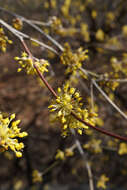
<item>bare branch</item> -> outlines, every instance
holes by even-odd
[[[76,136],[75,131],[74,129],[70,129],[71,131],[71,132],[75,138],[75,143],[79,152],[83,159],[88,173],[89,183],[90,190],[94,190],[94,185],[92,171],[89,163],[87,159],[87,157],[84,152],[79,140],[78,140]]]
[[[100,87],[96,82],[97,81],[93,80],[92,81],[94,85],[104,97],[116,110],[120,113],[120,116],[121,114],[124,118],[125,119],[127,120],[127,115],[114,103],[107,95]]]
[[[58,52],[53,48],[45,44],[44,43],[37,40],[33,38],[28,35],[17,30],[11,26],[1,19],[0,18],[0,23],[10,31],[17,37],[20,39],[23,38],[25,38],[37,43],[41,46],[47,49],[48,49],[58,55]]]

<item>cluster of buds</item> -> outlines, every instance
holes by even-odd
[[[12,44],[12,41],[8,39],[8,38],[5,34],[3,28],[0,27],[0,48],[2,52],[6,52],[7,44],[8,42],[8,44]]]
[[[60,19],[58,18],[59,17],[53,16],[50,21],[51,23],[52,30],[53,29],[56,31],[61,28],[62,28],[62,23]]]
[[[37,170],[33,170],[32,175],[32,179],[33,183],[36,183],[44,181],[43,180],[43,178],[42,173]]]
[[[18,30],[22,30],[23,26],[23,23],[21,19],[17,18],[16,18],[12,20],[12,24],[14,28]]]
[[[58,160],[64,160],[68,157],[72,157],[74,155],[73,146],[72,148],[68,148],[64,150],[66,151],[63,151],[59,149],[57,151],[55,158],[56,160],[60,159]]]
[[[18,61],[18,62],[20,66],[20,68],[18,68],[18,72],[20,72],[23,68],[26,69],[26,73],[29,74],[33,75],[36,74],[37,74],[37,72],[35,66],[36,66],[41,73],[42,75],[44,72],[48,72],[47,66],[49,66],[49,64],[47,60],[42,59],[32,58],[29,56],[28,55],[26,52],[23,52],[21,56],[22,57],[15,57],[15,60]]]
[[[77,71],[80,72],[81,72],[80,69],[82,67],[83,61],[85,61],[88,57],[87,52],[88,54],[88,50],[83,51],[82,47],[81,49],[80,47],[74,54],[72,51],[68,43],[66,43],[64,48],[64,52],[62,54],[60,58],[61,59],[61,63],[67,66],[66,73],[66,74],[71,73],[74,75],[76,75]]]

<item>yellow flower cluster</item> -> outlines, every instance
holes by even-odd
[[[104,174],[102,175],[101,175],[97,183],[97,187],[99,188],[106,189],[106,182],[110,181],[109,180],[108,176],[107,178],[105,174]]]
[[[21,141],[19,144],[17,137],[22,138],[28,135],[26,132],[20,132],[20,128],[18,128],[18,126],[20,122],[20,120],[13,121],[15,118],[15,114],[12,114],[10,117],[4,118],[2,114],[0,114],[0,145],[5,149],[3,150],[7,150],[9,148],[13,151],[14,151],[17,157],[22,157],[22,153],[21,151],[24,147],[24,145]]]
[[[118,86],[119,86],[119,82],[116,80],[117,81],[113,80],[115,81],[109,81],[111,80],[108,81],[104,80],[98,83],[102,86],[106,86],[105,89],[105,90],[109,95],[110,96],[114,95],[110,93],[110,89],[113,91],[115,91]],[[109,73],[105,73],[104,75],[104,79],[111,79],[109,78],[113,79],[111,78],[115,79],[118,79],[119,76],[118,73],[115,73],[111,72]]]
[[[82,37],[83,36],[85,42],[89,42],[90,40],[90,33],[88,29],[88,24],[84,23],[81,23],[80,25],[81,33]]]
[[[3,28],[0,27],[0,48],[2,52],[6,52],[7,43],[12,44],[12,41],[8,39],[8,38],[5,34]]]
[[[107,21],[106,19],[107,24],[110,23],[112,23],[115,19],[115,14],[113,12],[109,11],[109,13],[108,11],[106,15]]]
[[[98,29],[95,36],[97,37],[95,38],[99,41],[103,41],[105,36],[105,35],[102,29]]]
[[[27,53],[23,52],[21,56],[22,57],[15,57],[15,60],[18,61],[18,62],[21,67],[19,69],[18,67],[18,72],[19,72],[23,69],[21,68],[25,68],[27,73],[28,74],[29,74],[33,75],[37,73],[37,72],[34,66],[36,65],[36,66],[39,70],[41,73],[42,75],[44,72],[48,72],[47,66],[49,65],[48,61],[47,61],[43,59],[35,59],[35,61],[30,57],[29,57]]]
[[[54,31],[57,31],[58,29],[62,28],[62,23],[60,19],[58,17],[54,16],[51,18],[51,26]]]
[[[127,36],[127,25],[124,25],[122,28],[122,33],[126,38]]]
[[[22,29],[23,25],[23,23],[21,19],[17,18],[16,18],[12,20],[12,24],[15,29],[20,30]]]
[[[122,60],[119,61],[116,57],[112,57],[111,60],[111,64],[114,71],[114,73],[118,73],[120,78],[120,74],[125,74],[123,75],[127,76],[127,55],[125,52],[122,57]]]
[[[32,179],[33,183],[42,182],[43,181],[42,174],[42,173],[37,170],[33,170],[32,175]]]
[[[49,3],[51,4],[51,8],[56,8],[57,7],[57,3],[56,0],[53,0]]]
[[[86,149],[90,149],[89,150],[95,153],[101,153],[102,152],[101,143],[103,141],[95,139],[90,139],[92,140],[87,143],[83,145],[85,146],[82,146]]]
[[[96,10],[93,9],[91,12],[91,15],[94,20],[96,18],[98,14]]]
[[[127,154],[127,143],[120,143],[119,150],[118,149],[118,154],[121,155]]]
[[[56,160],[60,159],[61,160],[65,160],[65,156],[64,152],[59,149],[58,148],[57,153],[55,157]]]
[[[59,88],[58,89],[58,97],[51,103],[53,104],[49,106],[49,109],[50,107],[52,112],[56,111],[56,119],[57,119],[62,123],[63,135],[66,136],[69,131],[69,128],[73,128],[77,130],[79,134],[82,134],[82,130],[87,128],[89,127],[85,125],[76,119],[71,113],[73,112],[80,118],[81,118],[91,125],[95,125],[96,118],[97,114],[93,113],[89,113],[87,109],[82,109],[83,105],[81,102],[82,99],[79,93],[80,92],[77,92],[75,88],[71,88],[69,87],[69,83],[66,83],[63,89]]]
[[[65,0],[63,6],[62,4],[61,10],[63,14],[65,17],[69,16],[69,11],[71,4],[71,0]]]
[[[79,48],[76,53],[73,53],[68,43],[66,43],[64,48],[64,52],[62,54],[60,58],[61,59],[61,63],[67,66],[66,73],[66,74],[71,73],[74,75],[77,73],[78,70],[80,73],[80,68],[82,67],[83,61],[85,61],[88,57],[87,52],[88,54],[88,50],[83,51],[82,48]]]
[[[117,79],[124,78],[127,76],[127,55],[125,52],[122,56],[122,59],[120,60],[119,61],[117,57],[111,57],[110,62],[112,67],[112,71],[108,73],[105,73],[103,76],[103,77],[105,80],[101,81],[100,84],[104,86],[104,85],[109,88],[105,89],[107,93],[109,93],[109,89],[114,90],[112,91],[116,90],[117,86],[118,87],[120,83],[121,82],[117,81]],[[106,79],[115,79],[113,80],[108,80],[106,81]]]
[[[58,148],[57,153],[55,157],[56,160],[61,159],[59,160],[64,160],[67,158],[65,157],[70,157],[74,155],[74,153],[72,149],[71,148],[67,148],[67,149],[64,150],[66,151],[63,151],[59,149]]]
[[[103,77],[104,79],[104,80],[100,82],[100,85],[108,87],[108,88],[105,89],[108,94],[110,89],[113,91],[116,90],[117,87],[119,86],[120,82],[116,80],[118,79],[125,78],[127,75],[127,55],[125,52],[122,56],[122,59],[120,60],[119,61],[117,57],[111,57],[110,62],[112,67],[112,71],[104,73]]]
[[[61,19],[55,16],[54,15],[51,19],[51,28],[55,33],[56,34],[57,34],[64,37],[65,36],[72,36],[77,32],[76,28],[72,27],[66,28],[63,27]]]

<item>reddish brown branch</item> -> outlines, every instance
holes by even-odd
[[[24,40],[25,39],[20,38],[21,41],[23,46],[24,46],[25,49],[28,54],[31,58],[33,61],[33,56],[26,44]]]
[[[116,134],[108,131],[102,128],[97,127],[90,124],[86,122],[80,118],[74,113],[72,112],[71,114],[78,120],[89,127],[95,129],[97,131],[109,136],[116,138],[120,140],[127,141],[127,137],[124,137]]]
[[[47,81],[41,73],[36,65],[34,65],[35,68],[40,78],[49,90],[53,95],[56,99],[57,98],[57,94],[56,93]]]
[[[35,68],[40,78],[47,87],[51,93],[52,93],[55,98],[57,98],[57,94],[56,93],[50,85],[46,80],[42,74],[41,73],[37,66],[34,64],[34,68]],[[33,56],[26,44],[24,40],[22,38],[21,40],[22,44],[24,47],[26,51],[34,63],[34,61]]]

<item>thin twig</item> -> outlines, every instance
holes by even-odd
[[[64,49],[61,45],[62,44],[60,44],[53,38],[49,35],[44,32],[44,31],[34,24],[29,21],[28,19],[22,18],[22,20],[28,24],[42,34],[55,45],[56,45],[63,53]]]
[[[52,94],[53,94],[55,98],[57,98],[57,94],[56,93],[47,81],[41,73],[37,66],[34,64],[34,66],[40,78],[47,87]],[[21,40],[22,44],[26,51],[29,55],[33,61],[34,62],[33,56],[30,51],[25,42],[22,38]]]
[[[80,69],[85,75],[89,76],[90,75],[97,78],[101,76],[100,75],[96,73],[85,69],[81,67]]]
[[[70,129],[72,134],[75,138],[75,143],[77,146],[77,148],[84,161],[86,168],[88,173],[89,183],[90,190],[94,190],[94,185],[92,171],[89,163],[87,157],[84,152],[79,140],[78,140],[76,136],[75,131],[74,129]]]
[[[58,55],[59,55],[57,51],[53,48],[47,45],[42,42],[38,41],[38,40],[33,38],[26,34],[22,32],[17,30],[11,26],[1,19],[0,20],[0,24],[1,24],[14,34],[14,35],[20,39],[21,38],[29,39],[29,40],[39,44],[41,46],[47,49],[48,49]]]
[[[108,81],[115,82],[126,83],[127,82],[127,78],[123,79],[118,78],[120,79],[108,78],[99,78],[101,79],[96,79],[97,82],[102,81]]]
[[[57,94],[56,93],[53,89],[49,84],[45,78],[41,73],[36,65],[34,65],[35,68],[39,76],[43,82],[47,87],[51,93],[52,93],[55,98],[57,98]]]
[[[56,161],[47,168],[42,172],[41,171],[41,175],[45,175],[46,174],[50,171],[52,170],[50,169],[53,169],[57,164],[58,166],[59,162],[58,160]]]
[[[91,80],[90,87],[90,92],[91,102],[91,106],[93,113],[94,111],[94,99],[93,88],[93,84]]]
[[[49,26],[53,23],[51,21],[47,22],[48,23],[44,22],[35,20],[29,20],[31,23],[42,26]]]
[[[77,116],[74,112],[71,112],[72,115],[79,121],[91,128],[101,133],[106,135],[120,140],[127,141],[127,137],[124,137],[116,134],[108,131],[102,128],[97,127],[90,124],[85,121]]]
[[[98,90],[110,104],[120,113],[120,116],[121,114],[124,118],[125,119],[127,120],[127,115],[114,103],[106,94],[100,87],[95,80],[92,80],[92,81],[94,85]]]
[[[62,51],[64,51],[64,49],[60,43],[59,43],[48,34],[47,34],[41,29],[32,22],[30,21],[32,20],[26,19],[26,18],[22,16],[11,12],[12,11],[8,11],[5,9],[0,7],[0,10],[4,11],[9,14],[16,17],[20,18],[23,22],[25,22],[32,27],[42,34],[56,46]]]

